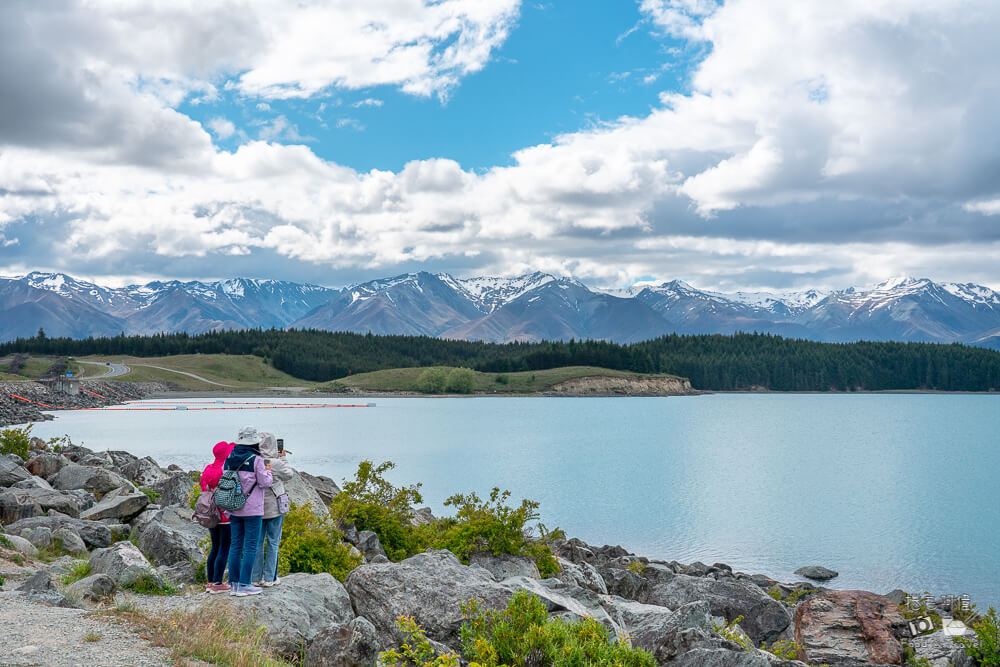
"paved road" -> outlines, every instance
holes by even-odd
[[[181,374],[212,385],[224,387],[233,387],[233,386],[212,381],[197,375],[189,372],[180,371],[173,369],[144,364],[137,364],[133,363],[132,366],[139,366],[151,368],[169,372]]]
[[[101,366],[106,371],[101,375],[87,377],[83,378],[88,380],[101,379],[105,379],[124,375],[130,371],[129,367],[123,364],[117,364],[113,363],[107,364],[103,362],[99,362],[76,360],[79,363]]]

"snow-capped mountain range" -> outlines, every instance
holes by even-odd
[[[870,287],[826,292],[815,290],[780,293],[723,293],[701,290],[679,280],[618,290],[595,290],[576,280],[537,272],[515,277],[456,278],[447,274],[413,273],[366,282],[339,289],[280,281],[239,278],[213,282],[153,282],[121,288],[104,287],[60,274],[35,272],[22,277],[0,280],[0,340],[33,335],[42,326],[49,335],[78,337],[184,331],[191,333],[255,327],[298,328],[413,335],[495,342],[580,339],[604,339],[629,343],[672,333],[693,334],[756,331],[824,341],[881,340],[959,342],[1000,348],[1000,293],[981,285],[934,282],[928,279],[898,278]]]

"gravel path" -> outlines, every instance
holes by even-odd
[[[0,665],[42,665],[55,667],[96,666],[127,666],[156,667],[172,665],[167,649],[152,646],[125,625],[89,615],[86,610],[49,607],[29,600],[18,592],[2,591],[0,595],[0,625],[4,630],[0,646]],[[83,640],[90,632],[102,637],[91,643]]]

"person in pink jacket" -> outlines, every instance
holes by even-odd
[[[210,593],[221,593],[232,590],[230,586],[224,583],[223,579],[230,550],[230,521],[228,516],[223,510],[218,510],[220,519],[218,525],[210,529],[211,547],[206,563],[207,577],[206,591]],[[235,445],[224,441],[216,444],[213,448],[214,462],[205,467],[200,478],[201,493],[214,493],[222,474],[224,464]]]
[[[241,489],[248,499],[242,508],[230,512],[231,538],[228,562],[229,571],[230,595],[243,596],[261,594],[262,588],[251,585],[251,575],[260,541],[265,490],[271,486],[273,481],[270,467],[261,455],[259,448],[261,438],[256,428],[247,426],[240,430],[235,446],[225,462],[224,469],[237,471]]]

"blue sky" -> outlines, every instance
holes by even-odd
[[[225,0],[182,7],[161,3],[15,2],[0,3],[0,276],[49,269],[112,285],[156,279],[277,278],[339,286],[414,270],[445,271],[463,277],[545,271],[609,288],[679,278],[703,288],[729,291],[840,288],[906,275],[1000,287],[1000,144],[994,122],[1000,114],[1000,61],[994,56],[1000,5],[970,0],[845,0],[836,4],[795,0],[625,0],[619,1],[379,0],[363,4],[316,0]]]

